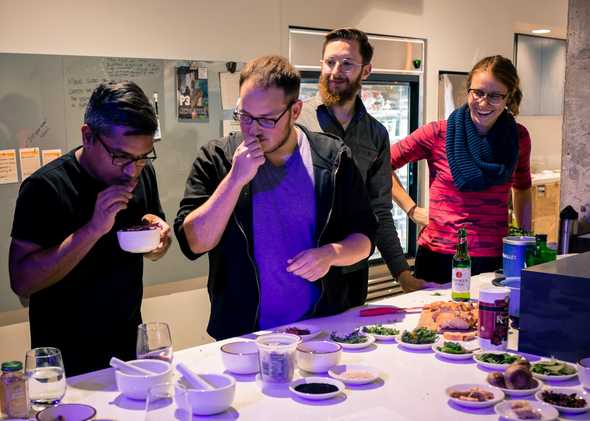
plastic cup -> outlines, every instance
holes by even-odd
[[[528,236],[509,236],[503,238],[503,274],[507,277],[521,277],[521,269],[525,268],[527,248],[535,245],[535,238]]]
[[[284,383],[291,382],[293,378],[295,366],[295,356],[297,345],[301,342],[301,338],[297,335],[285,333],[273,333],[259,336],[256,341],[259,350],[260,372],[262,381],[266,383]]]

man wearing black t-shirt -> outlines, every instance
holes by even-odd
[[[141,320],[143,257],[156,261],[165,254],[171,242],[170,231],[160,204],[154,169],[150,163],[156,157],[153,145],[157,122],[154,110],[142,90],[133,82],[99,84],[90,99],[81,129],[83,145],[42,167],[22,183],[16,205],[9,259],[11,287],[18,296],[30,298],[29,313],[32,347],[53,346],[62,350],[66,371],[69,376],[106,367],[110,358],[132,359],[135,355],[136,329]],[[116,231],[143,222],[160,226],[161,240],[156,249],[143,255],[124,252],[118,245]]]

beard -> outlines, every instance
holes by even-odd
[[[362,73],[359,73],[358,77],[354,80],[350,81],[344,89],[340,91],[331,90],[329,84],[330,76],[322,75],[320,76],[319,91],[323,104],[329,107],[337,105],[342,105],[351,100],[354,99],[361,88]]]

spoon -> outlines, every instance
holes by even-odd
[[[128,363],[113,356],[110,361],[110,365],[114,368],[127,373],[127,374],[140,375],[151,375],[160,374]]]
[[[215,388],[204,379],[204,378],[190,370],[184,363],[178,363],[176,366],[176,370],[184,377],[191,387],[198,389],[213,390]]]

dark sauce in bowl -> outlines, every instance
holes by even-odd
[[[293,388],[298,392],[307,394],[311,394],[315,395],[332,393],[338,391],[338,387],[332,384],[324,383],[303,383]]]

